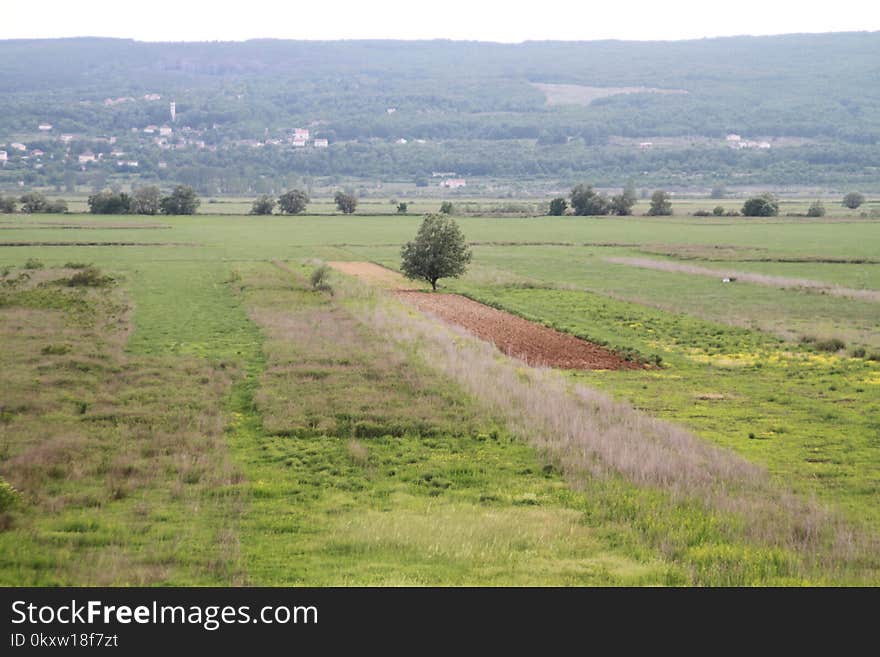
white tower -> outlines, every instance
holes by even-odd
[[[170,101],[170,112],[171,120],[173,123],[176,119],[176,105],[175,101]]]

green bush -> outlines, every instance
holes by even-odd
[[[813,345],[816,350],[827,352],[836,352],[845,348],[845,342],[837,338],[831,338],[829,339],[816,341]]]
[[[0,478],[0,512],[5,512],[12,508],[19,500],[20,496],[17,490],[10,484],[1,477]]]
[[[72,287],[101,287],[112,283],[113,279],[108,276],[104,276],[99,269],[93,266],[89,266],[80,270],[65,281],[67,286]]]
[[[332,289],[329,284],[327,279],[328,279],[331,269],[328,265],[322,264],[312,271],[310,278],[310,284],[315,291],[328,291],[332,293]]]
[[[30,258],[25,262],[24,267],[26,269],[34,270],[37,269],[41,269],[45,266],[41,261],[34,258]]]

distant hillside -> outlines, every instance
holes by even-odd
[[[518,45],[443,41],[404,42],[386,41],[303,42],[264,40],[235,43],[148,43],[108,39],[21,40],[0,42],[0,140],[8,154],[0,184],[56,185],[103,183],[103,177],[167,181],[184,179],[208,191],[244,191],[306,177],[421,180],[440,170],[466,177],[528,178],[565,181],[588,178],[602,184],[620,184],[633,177],[641,184],[693,185],[750,183],[878,186],[880,154],[880,32],[731,38],[677,42],[530,42]],[[295,128],[310,129],[304,144],[293,143]],[[165,135],[143,129],[166,124],[173,130]],[[172,124],[168,102],[176,100],[176,119]],[[83,154],[95,154],[95,162],[79,162]],[[742,137],[738,144],[725,139],[731,132]],[[26,151],[9,147],[14,142],[25,144]]]

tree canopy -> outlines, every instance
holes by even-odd
[[[438,214],[429,214],[424,217],[414,240],[407,243],[401,248],[401,270],[408,278],[425,280],[431,284],[433,290],[437,289],[437,282],[440,278],[457,277],[463,274],[471,260],[471,251],[457,223],[449,216]]]
[[[334,200],[338,209],[345,214],[353,214],[357,205],[357,198],[352,194],[342,191],[337,191],[334,196]]]
[[[779,209],[779,203],[777,198],[773,195],[769,193],[764,194],[748,199],[744,204],[741,212],[743,216],[752,217],[765,217],[778,215]]]
[[[308,195],[305,191],[298,189],[292,189],[281,195],[278,200],[279,209],[285,214],[299,214],[305,210],[310,199]]]

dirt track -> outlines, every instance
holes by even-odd
[[[463,327],[480,338],[494,343],[500,351],[534,365],[543,365],[564,369],[640,369],[641,365],[623,359],[603,347],[493,308],[459,295],[401,290],[395,292],[397,297],[446,321]]]
[[[406,287],[414,287],[416,284],[402,275],[385,267],[369,262],[341,261],[333,261],[326,263],[337,270],[360,279],[369,284],[395,288]]]

